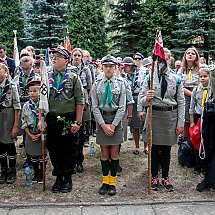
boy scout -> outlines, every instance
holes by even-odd
[[[154,76],[153,86],[153,90],[149,90],[150,80],[149,74],[145,79],[142,90],[139,96],[138,100],[143,106],[147,106],[149,100],[152,99],[152,126],[153,130],[152,147],[152,189],[157,191],[160,187],[158,176],[158,170],[160,163],[162,170],[162,183],[167,190],[168,191],[172,191],[174,190],[169,178],[169,172],[171,149],[172,145],[177,144],[177,135],[182,134],[183,130],[185,110],[185,100],[183,90],[183,86],[179,77],[172,72],[169,66],[171,61],[170,59],[171,55],[169,50],[165,48],[165,56],[167,64],[167,67],[163,74],[159,74],[155,73]],[[149,134],[148,127],[147,125],[147,134]]]
[[[18,122],[20,110],[21,109],[18,92],[16,84],[11,82],[10,78],[6,78],[6,73],[9,71],[6,65],[0,62],[0,163],[1,169],[0,182],[1,184],[6,183],[11,184],[15,182],[16,178],[16,151],[14,139],[18,134]],[[9,157],[9,170],[8,168],[8,164],[7,160]]]
[[[117,65],[116,59],[110,55],[106,55],[102,60],[103,69],[104,73],[104,77],[96,81],[93,86],[92,91],[92,108],[95,119],[98,125],[98,131],[96,139],[97,144],[99,144],[101,149],[101,163],[103,176],[102,179],[102,186],[99,190],[99,193],[103,195],[107,193],[110,195],[116,195],[116,177],[117,169],[119,162],[118,151],[119,153],[119,144],[122,144],[124,142],[122,125],[122,119],[124,115],[126,106],[126,94],[124,82],[120,79],[115,76],[114,75]],[[110,177],[109,174],[109,169],[110,171]]]
[[[61,46],[51,50],[53,54],[52,59],[53,70],[50,73],[50,84],[49,107],[49,112],[46,117],[47,129],[47,142],[46,142],[53,168],[52,174],[56,176],[56,180],[52,188],[52,192],[70,192],[72,189],[72,180],[71,175],[75,167],[76,162],[78,141],[79,140],[78,133],[81,126],[84,104],[84,97],[83,88],[79,77],[68,69],[67,66],[70,60],[70,52]],[[41,120],[38,125],[41,126]]]

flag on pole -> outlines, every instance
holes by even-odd
[[[165,55],[163,47],[163,42],[162,38],[161,31],[159,28],[156,33],[156,37],[155,42],[153,54],[153,60],[157,60],[158,64],[158,74],[160,74],[165,70],[167,66],[165,58]]]
[[[14,62],[15,60],[15,65],[18,66],[19,66],[20,63],[19,56],[18,48],[17,43],[17,39],[16,35],[17,31],[15,30],[13,31],[14,35],[14,43],[13,58]]]
[[[40,94],[39,109],[45,110],[43,111],[47,113],[49,112],[49,105],[48,103],[49,89],[50,91],[49,86],[48,75],[45,63],[42,59],[40,62],[41,66],[40,64],[41,70],[41,80],[42,78],[41,83]]]
[[[72,51],[71,44],[69,36],[66,36],[64,42],[64,48],[68,50],[70,53]]]
[[[45,62],[46,66],[50,66],[51,65],[51,61],[49,53],[49,48],[46,48],[45,55]]]

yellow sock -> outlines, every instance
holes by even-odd
[[[109,184],[109,176],[102,176],[102,183],[105,184]]]
[[[109,185],[113,185],[116,186],[116,176],[110,176],[109,183]]]

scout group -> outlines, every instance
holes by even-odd
[[[132,57],[118,58],[108,55],[93,63],[88,51],[75,48],[70,52],[61,46],[50,49],[51,63],[47,68],[49,78],[50,92],[48,96],[49,112],[45,113],[46,133],[46,155],[48,152],[53,168],[52,174],[57,177],[52,187],[53,194],[59,192],[66,193],[72,191],[72,174],[84,171],[83,162],[84,158],[83,151],[83,146],[88,144],[90,135],[96,136],[96,143],[100,145],[101,154],[102,184],[99,190],[99,194],[116,195],[117,172],[122,170],[119,161],[120,147],[127,139],[127,126],[130,126],[130,138],[134,139],[134,156],[138,156],[140,152],[140,136],[144,142],[144,154],[148,154],[149,133],[148,124],[148,104],[152,98],[152,119],[153,141],[151,154],[152,176],[151,190],[158,191],[162,185],[169,191],[173,191],[174,189],[169,177],[171,147],[177,143],[177,136],[181,135],[184,139],[189,138],[189,126],[193,127],[201,116],[206,103],[213,102],[213,97],[211,85],[211,72],[204,58],[200,57],[198,51],[193,47],[186,49],[182,61],[173,59],[170,50],[164,48],[167,67],[161,72],[155,68],[153,90],[149,90],[152,57],[145,58],[141,53],[135,53]],[[34,172],[33,183],[42,183],[41,120],[41,112],[38,107],[41,81],[40,59],[36,58],[33,46],[28,46],[20,52],[20,65],[16,66],[13,60],[6,55],[7,51],[5,45],[0,45],[0,164],[1,168],[0,183],[13,184],[16,179],[16,150],[15,143],[16,137],[22,135],[25,152],[27,157],[23,166],[31,165]],[[208,120],[207,145],[213,145],[214,121],[211,115]],[[206,178],[197,186],[197,190],[201,191],[213,186],[207,182]],[[195,173],[203,171],[202,161],[198,157],[197,150]],[[159,171],[161,165],[161,171],[159,179]]]

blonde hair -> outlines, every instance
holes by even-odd
[[[8,70],[8,66],[1,62],[0,63],[0,67],[7,71]]]
[[[73,56],[73,54],[75,51],[79,51],[81,54],[83,58],[83,52],[81,48],[74,48],[71,53]]]
[[[195,47],[191,47],[187,49],[184,54],[182,61],[182,70],[183,74],[185,71],[187,74],[187,68],[188,66],[186,58],[186,55],[189,50],[193,50],[195,52],[196,56],[196,60],[194,62],[194,66],[193,66],[195,71],[199,72],[200,66],[200,57],[198,52],[196,48]]]
[[[30,63],[30,65],[33,66],[33,63],[34,59],[30,56],[23,56],[20,60],[20,64],[23,63],[31,62]]]
[[[207,67],[202,67],[199,69],[199,73],[202,72],[206,72],[209,76],[211,74],[211,70]]]

